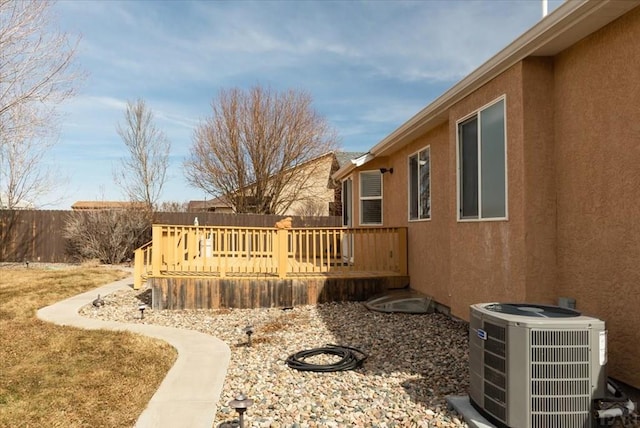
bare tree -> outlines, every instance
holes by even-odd
[[[70,42],[68,34],[53,30],[51,2],[36,0],[0,0],[0,163],[3,173],[0,177],[0,204],[12,208],[28,200],[34,201],[50,189],[52,176],[43,168],[43,158],[57,137],[57,104],[74,95],[76,82],[83,76],[72,66],[78,41]]]
[[[233,206],[236,212],[243,213],[282,214],[312,185],[314,163],[309,161],[336,149],[338,144],[336,134],[323,117],[313,110],[311,96],[305,92],[290,90],[278,93],[259,85],[245,91],[237,88],[221,91],[217,99],[212,102],[212,115],[196,128],[189,159],[185,162],[185,174],[191,184]]]
[[[294,210],[293,214],[297,216],[306,217],[324,216],[328,213],[324,202],[315,200],[304,200],[301,205]]]
[[[188,212],[188,206],[189,202],[168,201],[164,201],[156,208],[158,212]]]
[[[55,182],[53,171],[44,164],[43,159],[53,143],[49,140],[37,140],[27,135],[19,135],[23,133],[28,134],[27,129],[22,129],[20,133],[6,134],[0,132],[0,208],[12,209],[17,208],[32,208],[38,199],[50,191]],[[10,111],[10,113],[19,112],[21,108],[17,108]]]
[[[129,155],[122,159],[120,167],[115,169],[114,174],[115,181],[125,192],[130,200],[145,203],[151,212],[154,208],[160,196],[166,180],[166,172],[168,167],[170,148],[170,142],[164,133],[156,127],[152,110],[148,108],[144,100],[139,99],[135,102],[128,102],[125,114],[125,123],[117,125],[117,131],[123,141]]]

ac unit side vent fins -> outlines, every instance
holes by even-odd
[[[488,352],[485,349],[484,356],[485,368],[489,367],[502,373],[505,373],[506,367],[505,357],[500,357]]]
[[[493,324],[485,321],[484,325],[484,329],[487,334],[487,336],[499,341],[505,342],[506,336],[506,331],[504,327]]]
[[[532,411],[539,413],[565,413],[588,412],[590,405],[590,401],[588,397],[548,397],[544,398],[534,398],[532,401]]]
[[[485,350],[493,353],[499,356],[504,357],[506,356],[506,347],[504,342],[499,342],[490,338],[485,341]]]
[[[573,362],[577,361],[588,362],[590,350],[588,346],[560,347],[546,347],[531,347],[531,360],[534,362]]]
[[[588,394],[590,390],[590,383],[588,379],[580,380],[575,380],[571,382],[567,382],[566,380],[533,380],[531,384],[531,392],[533,396],[563,396]]]
[[[484,409],[499,420],[502,421],[506,421],[506,405],[497,403],[486,396],[484,398]]]
[[[589,330],[549,330],[533,329],[531,332],[531,346],[567,346],[584,345],[589,343]]]
[[[499,388],[506,389],[506,377],[503,372],[499,372],[494,370],[489,367],[484,367],[484,379],[494,385],[498,386]]]
[[[589,413],[591,400],[590,393],[590,349],[589,332],[585,330],[546,330],[532,329],[530,333],[531,348],[530,352],[531,390],[531,427],[542,426],[546,427],[587,426],[589,419]]]
[[[531,420],[531,426],[534,427],[555,428],[578,427],[588,427],[589,421],[584,415],[580,414],[533,414]]]
[[[548,363],[533,363],[531,366],[531,372],[532,380],[543,379],[553,380],[558,379],[572,380],[579,379],[589,379],[589,372],[590,367],[588,363],[577,363],[579,364],[567,363],[556,364]]]
[[[485,382],[484,387],[485,395],[490,398],[499,403],[504,404],[506,403],[506,395],[505,390],[497,387],[489,383]]]

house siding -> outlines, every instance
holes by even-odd
[[[366,164],[354,173],[354,207],[357,207],[357,172],[362,170],[394,166],[394,175],[384,174],[384,225],[408,227],[408,262],[411,287],[434,297],[436,301],[449,307],[452,315],[469,320],[469,305],[482,302],[504,301],[557,304],[560,297],[575,297],[577,309],[585,314],[603,319],[607,322],[609,357],[607,371],[610,376],[635,387],[640,388],[640,242],[640,73],[640,6],[553,57],[528,57],[512,66],[446,110],[434,112],[432,119],[448,112],[448,121],[415,138],[415,134],[395,146],[395,152]],[[457,221],[457,122],[504,95],[506,106],[507,190],[507,219],[492,221]],[[407,222],[408,199],[407,156],[428,145],[431,149],[431,177],[432,217],[429,221]]]
[[[524,300],[528,302],[551,304],[557,304],[556,284],[557,280],[556,192],[556,172],[554,126],[554,63],[553,58],[539,58],[527,58],[522,64],[523,117],[522,122],[524,144],[523,151],[524,158],[522,164],[517,166],[523,171],[525,208],[523,215],[525,223],[525,236],[526,294]]]
[[[522,301],[526,296],[524,222],[523,136],[522,121],[522,68],[518,63],[451,108],[449,118],[449,138],[448,189],[451,233],[449,246],[450,256],[450,308],[453,315],[468,320],[469,306],[474,303],[511,300]],[[508,196],[508,221],[479,221],[457,222],[457,160],[456,156],[457,134],[457,121],[502,96],[506,96],[506,129]]]
[[[606,320],[609,333],[609,374],[640,388],[640,271],[638,267],[640,256],[640,198],[638,193],[640,188],[640,43],[640,8],[636,9],[557,56],[555,63],[555,80],[557,172],[558,294],[575,298],[579,310]]]
[[[448,168],[450,154],[448,136],[448,125],[444,124],[435,129],[422,138],[418,139],[409,145],[401,152],[399,162],[404,162],[402,187],[403,191],[396,193],[404,195],[404,199],[396,205],[402,209],[403,220],[408,223],[408,260],[409,272],[412,272],[411,283],[412,288],[432,296],[438,302],[447,306],[451,306],[449,285],[451,273],[450,266],[450,219],[453,214],[449,202],[450,197],[448,193],[450,174]],[[431,185],[431,220],[408,222],[408,178],[407,174],[408,156],[423,148],[430,145],[430,153],[431,167],[430,171]]]
[[[299,167],[300,171],[295,173],[305,177],[304,180],[295,179],[282,190],[282,199],[290,198],[294,200],[283,215],[308,216],[321,216],[334,215],[329,209],[329,204],[335,200],[335,188],[329,184],[334,160],[334,154],[326,155]],[[302,190],[299,189],[302,184]]]

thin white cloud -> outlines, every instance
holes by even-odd
[[[93,105],[102,106],[107,108],[116,110],[120,111],[124,111],[126,108],[127,102],[123,100],[111,97],[105,96],[90,96],[85,98],[85,103],[89,103]]]
[[[92,178],[81,184],[77,200],[95,195],[98,186],[108,190],[112,186],[110,161],[122,155],[122,143],[114,128],[122,120],[127,100],[143,97],[153,110],[159,127],[164,130],[172,142],[171,182],[167,185],[166,199],[180,200],[188,192],[201,193],[187,187],[181,172],[181,160],[189,151],[193,130],[200,120],[210,114],[210,103],[220,89],[236,86],[245,88],[259,83],[279,89],[294,88],[310,91],[320,113],[326,116],[342,135],[344,149],[362,150],[374,145],[451,85],[498,51],[540,18],[539,2],[514,0],[456,1],[245,1],[239,2],[195,1],[132,2],[128,1],[62,1],[56,4],[62,27],[73,33],[82,33],[78,60],[90,72],[82,95],[63,107],[66,114],[57,154],[68,169],[74,165]],[[561,0],[552,0],[551,9],[557,7]]]

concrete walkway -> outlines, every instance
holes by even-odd
[[[224,342],[209,335],[195,331],[151,325],[122,323],[92,319],[80,316],[78,312],[81,307],[91,303],[98,294],[104,296],[123,288],[128,288],[134,279],[130,277],[70,298],[41,309],[37,313],[38,318],[63,326],[71,326],[87,329],[103,329],[121,331],[128,331],[163,340],[175,347],[178,353],[177,360],[172,367],[136,423],[136,428],[177,428],[182,427],[197,428],[201,427],[211,428],[216,414],[216,406],[221,393],[230,357],[230,349]]]

